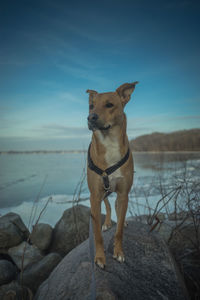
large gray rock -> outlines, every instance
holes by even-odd
[[[104,233],[104,244],[107,261],[105,271],[95,267],[96,287],[96,291],[97,299],[117,299],[152,300],[156,299],[167,300],[179,300],[188,299],[185,287],[167,246],[161,237],[157,234],[153,232],[149,234],[149,227],[140,223],[131,221],[124,231],[124,242],[123,242],[126,259],[125,263],[121,264],[113,259],[113,238],[116,227]],[[89,257],[89,242],[87,240],[69,253],[54,270],[46,281],[40,286],[34,300],[41,300],[45,299],[52,300],[58,300],[69,299],[67,300],[91,299],[91,282],[92,274],[91,263]]]
[[[53,229],[49,224],[40,223],[36,225],[33,228],[30,238],[31,242],[41,250],[43,251],[48,249],[48,248],[50,244],[52,239],[52,235]]]
[[[17,273],[17,269],[16,268],[10,261],[4,260],[0,260],[0,285],[1,285],[11,282],[15,277]]]
[[[28,230],[22,221],[20,216],[14,213],[8,213],[0,218],[0,253],[6,251],[4,250],[19,244],[24,240],[28,238],[29,234]]]
[[[27,268],[23,271],[23,285],[30,288],[31,289],[33,293],[35,293],[42,282],[47,279],[49,275],[61,260],[62,258],[59,254],[55,253],[50,253],[41,260],[38,262]],[[21,278],[21,274],[19,274],[18,279],[20,283]]]
[[[63,256],[69,252],[79,244],[88,238],[89,232],[89,224],[90,210],[87,206],[79,205],[65,210],[61,218],[55,226],[53,233],[52,243],[50,249],[51,252],[57,252]]]
[[[24,270],[27,266],[32,264],[42,259],[43,257],[40,251],[37,247],[31,245],[26,242],[22,242],[21,244],[15,247],[10,248],[8,251],[8,253],[17,266],[21,271],[22,267],[22,260],[23,262],[23,268]]]

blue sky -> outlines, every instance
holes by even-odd
[[[165,132],[200,127],[200,6],[199,1],[173,0],[165,1],[127,0],[87,1],[35,0],[11,1],[1,1],[0,14],[0,150],[65,149],[86,149],[91,135],[87,128],[88,98],[87,89],[93,89],[99,92],[114,91],[121,83],[139,81],[132,98],[125,109],[128,119],[128,134],[130,139],[140,135],[156,131]]]

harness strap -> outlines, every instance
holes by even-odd
[[[100,168],[93,163],[90,153],[91,144],[90,143],[88,150],[88,166],[91,170],[95,172],[101,176],[105,177],[106,178],[106,177],[108,178],[108,175],[112,174],[114,172],[119,168],[128,160],[130,152],[129,147],[128,150],[124,157],[117,163],[110,167],[105,170],[100,169]],[[108,179],[103,179],[104,181],[105,184],[107,180],[109,181]]]

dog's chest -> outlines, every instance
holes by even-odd
[[[104,146],[106,150],[105,155],[105,159],[109,167],[112,166],[121,160],[121,158],[120,147],[117,139],[113,139],[105,138],[101,137],[101,142]],[[111,190],[114,192],[116,188],[116,186],[118,182],[123,176],[120,170],[121,169],[118,169],[110,175],[109,176],[109,181]]]

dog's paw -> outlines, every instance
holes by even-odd
[[[121,263],[125,262],[125,257],[122,251],[114,251],[113,258],[117,260],[117,261]]]
[[[128,222],[126,220],[124,223],[124,227],[128,227]]]
[[[112,226],[111,222],[110,224],[103,224],[102,226],[102,230],[103,232],[109,230]]]
[[[105,264],[106,260],[105,261],[105,256],[96,256],[95,258],[95,262],[96,264],[99,268],[104,269],[105,268]]]

